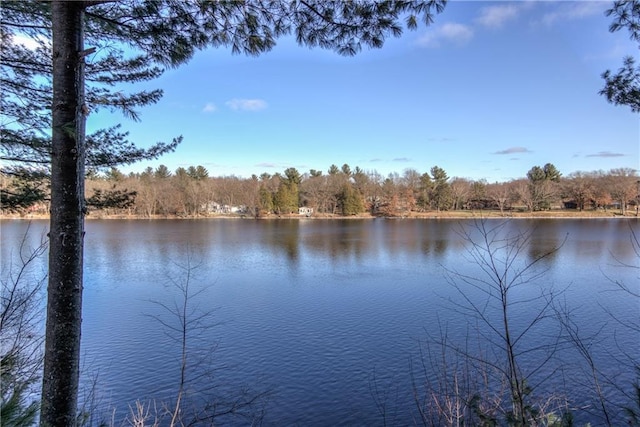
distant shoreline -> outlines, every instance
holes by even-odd
[[[356,219],[386,219],[390,220],[411,219],[476,219],[485,218],[508,219],[598,219],[617,218],[626,219],[639,218],[634,210],[629,212],[624,216],[618,211],[591,211],[554,210],[550,211],[526,212],[506,212],[502,214],[498,211],[451,211],[418,213],[412,212],[404,216],[374,216],[367,214],[348,216],[325,214],[319,214],[308,216],[295,214],[285,215],[277,215],[273,214],[256,217],[248,215],[241,215],[215,214],[203,216],[168,216],[160,215],[148,216],[117,214],[90,213],[84,219],[88,221],[99,220],[185,220],[230,219],[261,220],[295,219],[302,220],[328,220],[337,219],[341,220]],[[12,215],[4,214],[0,216],[0,220],[44,220],[49,219],[49,215],[41,214],[18,214]]]

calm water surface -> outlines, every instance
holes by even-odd
[[[453,220],[212,220],[133,220],[87,221],[83,336],[84,378],[97,377],[99,404],[116,409],[117,417],[123,418],[134,400],[171,400],[174,396],[179,374],[180,348],[155,317],[175,325],[159,304],[172,307],[179,298],[175,283],[184,283],[186,266],[191,265],[191,292],[201,292],[190,303],[195,313],[207,312],[204,322],[212,326],[191,340],[193,361],[215,345],[210,361],[193,369],[193,376],[213,368],[213,377],[194,378],[193,390],[205,390],[210,394],[232,396],[243,386],[272,393],[265,408],[264,425],[383,425],[383,418],[375,397],[385,402],[387,424],[408,426],[414,423],[411,362],[419,361],[421,344],[429,334],[438,335],[441,324],[455,340],[468,335],[468,321],[455,306],[461,299],[448,272],[455,271],[477,277],[481,274],[466,252],[467,243],[458,232],[473,222]],[[639,221],[615,219],[528,220],[512,220],[505,228],[515,233],[534,229],[531,241],[519,258],[523,262],[561,244],[560,250],[539,265],[545,275],[521,288],[519,297],[536,296],[546,290],[564,291],[561,297],[574,311],[574,317],[585,336],[597,333],[598,348],[619,349],[639,355],[638,336],[613,320],[637,322],[640,312],[637,300],[617,290],[610,278],[638,289],[638,271],[620,264],[639,266],[630,241],[630,228],[640,235]],[[3,271],[28,223],[21,221],[2,221],[2,249]],[[631,380],[628,372],[612,363],[614,351],[601,351],[595,357],[615,376]],[[536,304],[518,305],[514,328],[523,328],[536,309]],[[554,337],[555,327],[545,325],[532,331],[528,339],[537,344]],[[35,243],[47,227],[47,222],[33,222],[29,238]],[[557,373],[541,387],[557,390],[567,379]],[[580,359],[568,349],[560,353],[575,366]],[[579,391],[569,388],[569,394],[579,396]]]

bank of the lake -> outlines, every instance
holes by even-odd
[[[182,219],[192,220],[197,219],[255,219],[262,220],[285,219],[302,219],[306,220],[321,219],[337,219],[341,220],[350,219],[444,219],[451,218],[455,219],[492,218],[524,218],[528,219],[545,218],[555,219],[570,218],[640,218],[635,210],[629,209],[625,216],[618,210],[586,210],[582,211],[566,209],[568,210],[551,210],[530,212],[526,211],[516,210],[502,212],[493,210],[475,210],[410,212],[405,215],[391,216],[375,216],[368,214],[345,216],[334,214],[314,214],[309,216],[296,214],[268,214],[255,217],[250,215],[230,214],[215,214],[196,216],[170,216],[162,215],[144,216],[119,213],[115,214],[96,211],[91,212],[85,216],[86,220],[104,219],[127,220],[158,220],[169,219],[173,220]],[[21,213],[5,213],[0,215],[0,220],[9,219],[16,219],[37,220],[48,219],[49,215],[43,214]]]

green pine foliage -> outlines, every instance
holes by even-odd
[[[605,81],[605,87],[599,91],[599,94],[605,96],[609,102],[615,105],[626,105],[635,113],[640,113],[640,64],[637,64],[635,57],[628,56],[623,59],[623,64],[616,73],[608,70],[603,73],[602,77]],[[631,40],[640,44],[640,0],[618,0],[614,2],[613,7],[606,11],[606,16],[613,16],[613,21],[608,29],[612,32],[616,32],[622,29],[627,29]]]
[[[529,209],[533,211],[546,210],[550,209],[552,199],[556,196],[557,190],[557,184],[560,180],[562,174],[558,170],[553,164],[547,162],[543,167],[537,166],[532,167],[526,174],[528,181],[528,193],[525,197],[528,201]]]
[[[0,414],[3,426],[10,427],[21,427],[34,426],[39,408],[39,403],[28,399],[30,388],[37,379],[33,377],[21,375],[19,359],[20,355],[13,352],[0,355],[0,392],[2,399],[0,406]]]
[[[262,185],[259,190],[259,207],[261,212],[267,213],[271,213],[274,208],[273,199],[272,195],[264,185]]]
[[[347,216],[357,215],[364,212],[364,206],[362,198],[358,192],[349,184],[344,184],[338,198],[342,213],[342,215]]]
[[[8,171],[0,171],[2,182],[0,189],[0,205],[4,211],[11,212],[20,212],[26,210],[37,203],[45,200],[48,193],[49,185],[48,173],[45,171],[34,169],[28,169],[21,167]]]
[[[87,206],[90,207],[101,210],[112,208],[119,209],[126,209],[133,206],[135,203],[135,198],[138,192],[117,189],[115,185],[109,190],[104,190],[98,189],[94,190],[94,194],[90,197],[86,199]]]
[[[297,213],[298,209],[298,186],[295,182],[282,181],[279,186],[278,189],[273,198],[274,210],[280,214],[286,214]]]

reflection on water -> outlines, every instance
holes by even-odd
[[[258,246],[263,250],[284,255],[295,266],[304,254],[315,254],[335,260],[348,259],[358,260],[374,256],[417,256],[445,258],[454,253],[459,254],[466,242],[460,233],[472,220],[368,220],[314,220],[310,219],[292,220],[215,220],[104,221],[88,220],[86,245],[94,257],[112,266],[131,262],[132,253],[140,254],[145,259],[177,259],[183,256],[187,246],[204,260],[225,252],[237,256]],[[530,232],[529,257],[533,259],[567,242],[567,247],[562,251],[564,260],[569,256],[583,262],[589,260],[599,262],[610,255],[625,259],[633,258],[633,250],[629,243],[630,227],[638,228],[636,220],[579,219],[519,219],[508,222],[508,233]],[[8,242],[18,242],[27,226],[25,221],[3,220],[2,224],[3,260],[15,246]],[[41,234],[46,232],[48,225],[46,221],[33,221],[31,239],[35,245]]]
[[[413,424],[409,358],[418,356],[418,343],[426,329],[446,320],[452,333],[465,334],[466,325],[446,302],[457,297],[444,277],[446,269],[476,275],[468,256],[463,232],[470,229],[471,220],[248,220],[210,220],[110,221],[88,220],[86,228],[83,352],[86,367],[98,375],[105,403],[118,406],[120,416],[135,399],[167,398],[175,388],[177,353],[156,323],[147,317],[152,299],[173,303],[175,296],[168,285],[180,275],[176,265],[183,263],[188,255],[201,264],[196,276],[197,285],[207,290],[197,302],[207,309],[216,308],[215,321],[224,323],[211,332],[210,342],[221,343],[215,357],[220,366],[232,366],[216,374],[222,384],[246,384],[257,378],[277,391],[267,411],[266,425],[381,425],[381,420],[369,389],[372,372],[396,390],[396,424]],[[517,219],[504,225],[508,233],[532,232],[523,263],[560,246],[541,266],[547,270],[544,279],[521,291],[524,297],[551,286],[566,290],[565,296],[588,334],[612,323],[603,310],[603,305],[625,321],[637,320],[638,304],[613,289],[605,274],[630,284],[637,284],[637,272],[616,267],[617,263],[639,264],[629,240],[631,226],[640,235],[637,220],[537,220]],[[27,225],[23,221],[2,221],[1,248],[3,269]],[[48,223],[34,222],[31,238],[36,242]],[[638,349],[636,337],[618,335],[614,338]],[[497,220],[487,220],[487,227],[504,223]]]

